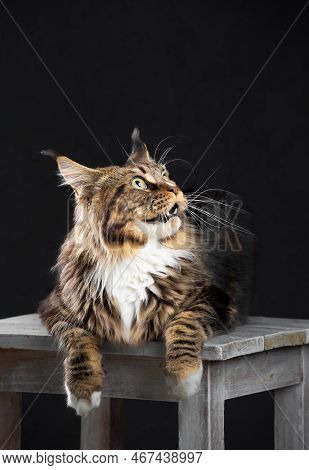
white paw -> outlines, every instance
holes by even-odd
[[[75,409],[78,416],[86,417],[91,410],[100,406],[101,398],[101,391],[96,391],[91,394],[90,400],[81,398],[80,399],[70,392],[69,388],[65,385],[67,396],[67,405]]]
[[[203,366],[201,361],[200,365],[194,372],[190,374],[184,379],[177,383],[174,377],[168,376],[166,380],[168,389],[170,394],[177,398],[181,399],[185,399],[190,397],[195,394],[199,391],[203,372]]]
[[[92,393],[91,398],[91,403],[93,408],[98,408],[100,406],[101,400],[101,391],[96,391]]]

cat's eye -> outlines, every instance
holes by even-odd
[[[170,179],[168,174],[166,173],[162,175],[162,178],[165,180],[169,181],[169,179]]]
[[[141,190],[145,190],[147,189],[147,185],[143,179],[138,177],[135,177],[132,181],[131,183],[134,188]]]

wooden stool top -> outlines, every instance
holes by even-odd
[[[249,317],[245,323],[238,326],[227,333],[221,334],[205,342],[203,353],[203,359],[210,360],[225,360],[240,356],[246,355],[288,346],[298,346],[309,343],[309,320],[266,317]],[[0,320],[0,348],[28,349],[33,350],[57,350],[57,346],[41,322],[38,314],[30,314],[17,316]],[[163,357],[166,351],[162,342],[151,342],[138,347],[133,347],[125,345],[121,346],[108,343],[104,344],[103,349],[104,353],[116,355]]]

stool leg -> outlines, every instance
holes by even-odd
[[[288,450],[308,449],[309,443],[309,346],[303,346],[303,381],[298,384],[276,390],[274,395],[275,401],[275,450],[285,449]]]
[[[21,400],[22,394],[18,392],[0,392],[0,449],[5,450],[19,450],[21,447]]]
[[[224,364],[220,362],[205,363],[203,376],[200,393],[186,400],[179,401],[179,449],[193,450],[198,449],[224,449],[224,405],[225,397]]]
[[[307,346],[303,346],[303,384],[303,400],[304,422],[304,440],[305,444],[304,448],[308,450],[309,448],[309,345],[305,345]]]
[[[124,400],[120,399],[102,398],[100,407],[90,412],[90,414],[85,418],[81,418],[81,449],[88,450],[105,450],[112,449],[117,450],[123,448],[122,438],[123,412],[123,408]]]

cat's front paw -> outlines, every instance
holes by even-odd
[[[173,376],[169,375],[166,379],[168,389],[168,393],[176,398],[181,399],[186,399],[194,395],[199,391],[203,372],[203,366],[201,361],[199,367],[182,379],[178,380]]]
[[[79,398],[72,393],[69,389],[67,385],[65,385],[67,396],[67,405],[75,410],[77,415],[84,417],[86,417],[91,410],[100,406],[101,398],[101,391],[95,391],[91,393],[90,399]]]

